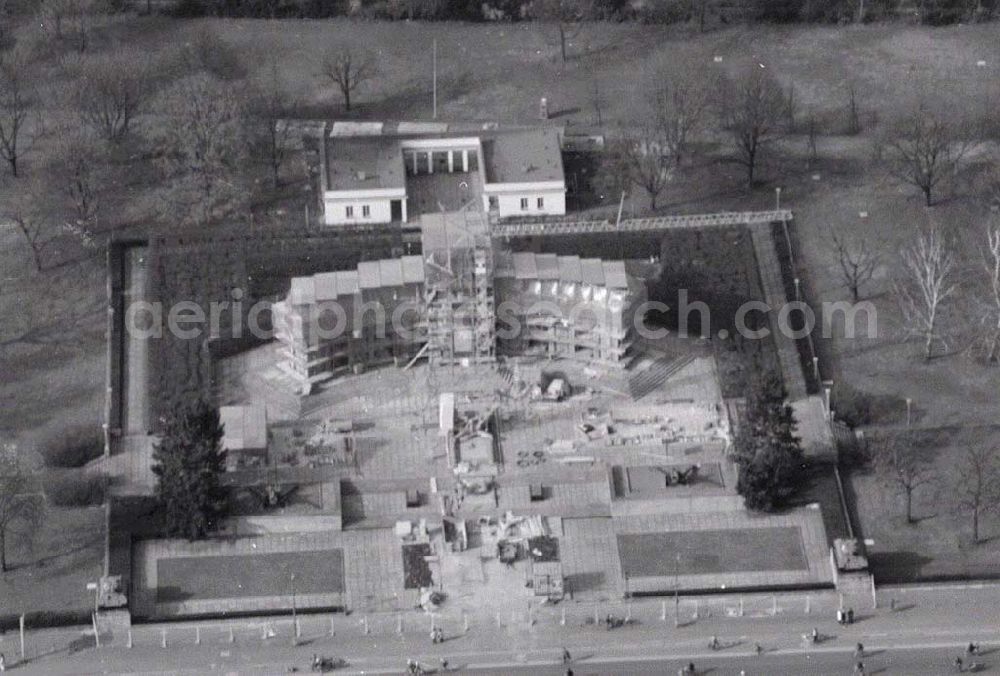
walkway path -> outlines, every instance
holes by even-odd
[[[443,657],[462,665],[556,665],[563,645],[576,657],[591,662],[652,657],[691,659],[706,666],[725,655],[744,656],[751,666],[754,643],[771,654],[837,653],[849,665],[848,656],[859,641],[872,651],[903,647],[929,649],[945,664],[970,641],[996,644],[1000,639],[995,610],[1000,602],[1000,585],[886,588],[879,592],[877,610],[860,610],[855,625],[839,626],[834,621],[836,594],[790,595],[745,597],[741,617],[738,596],[699,599],[696,617],[694,599],[681,600],[676,627],[672,599],[649,599],[609,604],[565,604],[534,613],[529,624],[526,608],[500,617],[468,617],[468,631],[461,617],[443,613],[434,620],[449,640],[437,646],[428,641],[431,618],[423,614],[342,616],[309,615],[299,617],[299,646],[292,646],[292,618],[234,620],[222,623],[174,623],[133,627],[133,648],[125,647],[125,637],[115,637],[113,647],[93,648],[92,637],[83,637],[79,627],[28,633],[28,655],[42,655],[15,669],[21,673],[74,673],[136,671],[200,673],[218,669],[238,670],[242,673],[276,673],[294,665],[305,668],[312,653],[345,656],[354,667],[369,673],[397,673],[408,657],[433,665]],[[623,617],[630,614],[636,624],[611,631],[592,622],[610,613]],[[17,653],[16,634],[0,636],[0,649],[12,664]],[[818,645],[806,645],[801,638],[815,627],[824,638]],[[717,636],[724,649],[716,653],[706,647],[710,636]],[[607,673],[597,666],[578,670],[582,673]],[[275,634],[263,639],[267,627]],[[983,661],[998,661],[988,654]]]

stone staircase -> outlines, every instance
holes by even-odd
[[[662,387],[668,380],[694,361],[695,357],[691,355],[685,355],[677,358],[661,357],[642,363],[637,371],[631,375],[628,382],[629,392],[633,399],[637,401]]]

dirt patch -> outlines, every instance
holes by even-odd
[[[431,569],[425,558],[432,554],[431,546],[427,543],[407,544],[402,547],[404,571],[404,589],[419,589],[433,586],[433,579]]]

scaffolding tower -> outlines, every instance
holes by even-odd
[[[425,268],[425,300],[428,343],[427,356],[431,366],[464,366],[493,363],[495,359],[495,312],[492,246],[488,223],[483,213],[464,211],[421,215],[422,246]]]

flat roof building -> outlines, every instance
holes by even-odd
[[[414,222],[421,214],[466,209],[485,212],[495,217],[564,215],[565,211],[565,181],[561,153],[560,129],[552,127],[503,129],[436,123],[337,122],[333,123],[321,146],[321,172],[324,224],[336,226]]]

